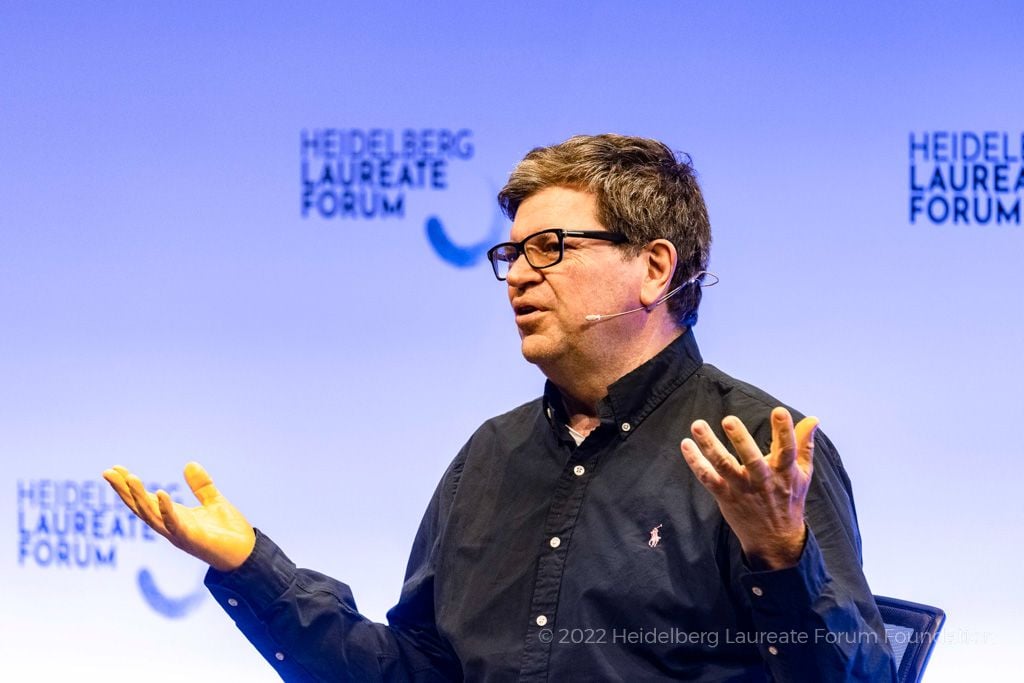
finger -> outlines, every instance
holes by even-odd
[[[180,545],[180,541],[185,539],[186,534],[169,495],[166,491],[160,489],[156,493],[158,508],[165,527],[169,535],[168,538],[177,545]]]
[[[773,468],[780,471],[791,467],[796,457],[796,438],[794,432],[792,418],[788,410],[782,407],[777,407],[772,410],[771,417],[772,439],[771,455],[770,457]]]
[[[695,442],[704,457],[714,468],[719,474],[725,477],[741,477],[743,473],[740,464],[732,454],[727,450],[704,420],[696,420],[690,428]]]
[[[770,474],[769,469],[764,456],[742,421],[734,416],[728,416],[722,420],[722,424],[727,436],[732,444],[739,459],[743,464],[747,471],[755,481],[765,480]]]
[[[138,512],[135,503],[122,472],[127,472],[126,469],[120,466],[115,467],[104,471],[102,476],[110,485],[127,507],[138,516]]]
[[[163,536],[168,537],[167,531],[164,525],[158,509],[155,503],[155,497],[145,489],[140,479],[134,475],[129,475],[126,480],[136,506],[138,516],[152,528]]]
[[[805,417],[795,426],[795,436],[797,444],[797,462],[799,466],[804,472],[808,473],[812,472],[813,464],[814,439],[820,421],[815,417]]]
[[[723,490],[728,486],[725,480],[704,456],[694,440],[687,438],[680,443],[680,448],[684,459],[694,475],[708,491],[714,495]]]
[[[199,463],[193,461],[186,464],[184,471],[184,476],[193,493],[199,502],[204,505],[213,502],[222,496],[214,485],[210,476],[206,471]]]

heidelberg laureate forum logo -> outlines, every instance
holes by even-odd
[[[472,131],[468,129],[428,128],[311,128],[300,131],[300,175],[301,185],[300,208],[302,217],[351,221],[386,221],[404,218],[411,203],[422,201],[429,207],[429,196],[450,190],[449,170],[456,164],[466,164],[474,157],[475,147]],[[503,227],[502,215],[496,210],[488,233],[483,239],[468,245],[458,244],[449,237],[440,216],[428,215],[424,227],[427,240],[441,260],[458,267],[468,267],[482,261],[487,249],[500,239]]]
[[[922,220],[939,225],[1020,225],[1024,192],[1024,132],[1016,133],[1001,131],[959,131],[940,130],[909,133],[909,219],[912,224]]]
[[[17,481],[18,565],[24,568],[32,567],[52,571],[85,571],[116,570],[119,562],[119,549],[126,544],[156,541],[158,535],[131,512],[103,480],[80,481],[43,478]],[[159,589],[152,570],[141,568],[136,575],[136,582],[146,605],[167,618],[180,618],[191,612],[206,596],[201,584],[184,596],[176,597],[166,595]],[[146,486],[151,492],[163,487],[176,502],[180,502],[177,483],[161,485],[153,483]]]

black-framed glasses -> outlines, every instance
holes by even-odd
[[[550,228],[532,234],[518,242],[506,242],[498,244],[488,250],[487,255],[496,277],[500,281],[506,280],[509,270],[520,255],[524,255],[531,266],[536,269],[548,268],[559,263],[564,258],[564,242],[566,237],[594,239],[620,244],[627,242],[628,238],[623,234],[604,231],[579,231]]]

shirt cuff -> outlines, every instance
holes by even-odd
[[[792,613],[805,610],[813,604],[831,578],[828,574],[817,541],[808,527],[804,548],[796,565],[785,569],[765,571],[752,571],[748,569],[740,577],[740,581],[751,604],[753,609],[764,614]]]
[[[219,602],[226,596],[242,598],[257,613],[263,612],[276,600],[288,590],[296,575],[296,566],[270,538],[255,529],[256,541],[252,552],[242,565],[236,569],[228,572],[223,572],[210,567],[203,582]]]

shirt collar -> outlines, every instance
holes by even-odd
[[[658,405],[693,374],[703,363],[693,332],[689,328],[654,357],[613,383],[609,388],[608,395],[598,404],[598,415],[602,422],[614,425],[622,438],[628,437]],[[567,417],[560,392],[549,379],[545,385],[543,405],[545,416],[558,435],[562,436],[567,433],[564,427]]]

